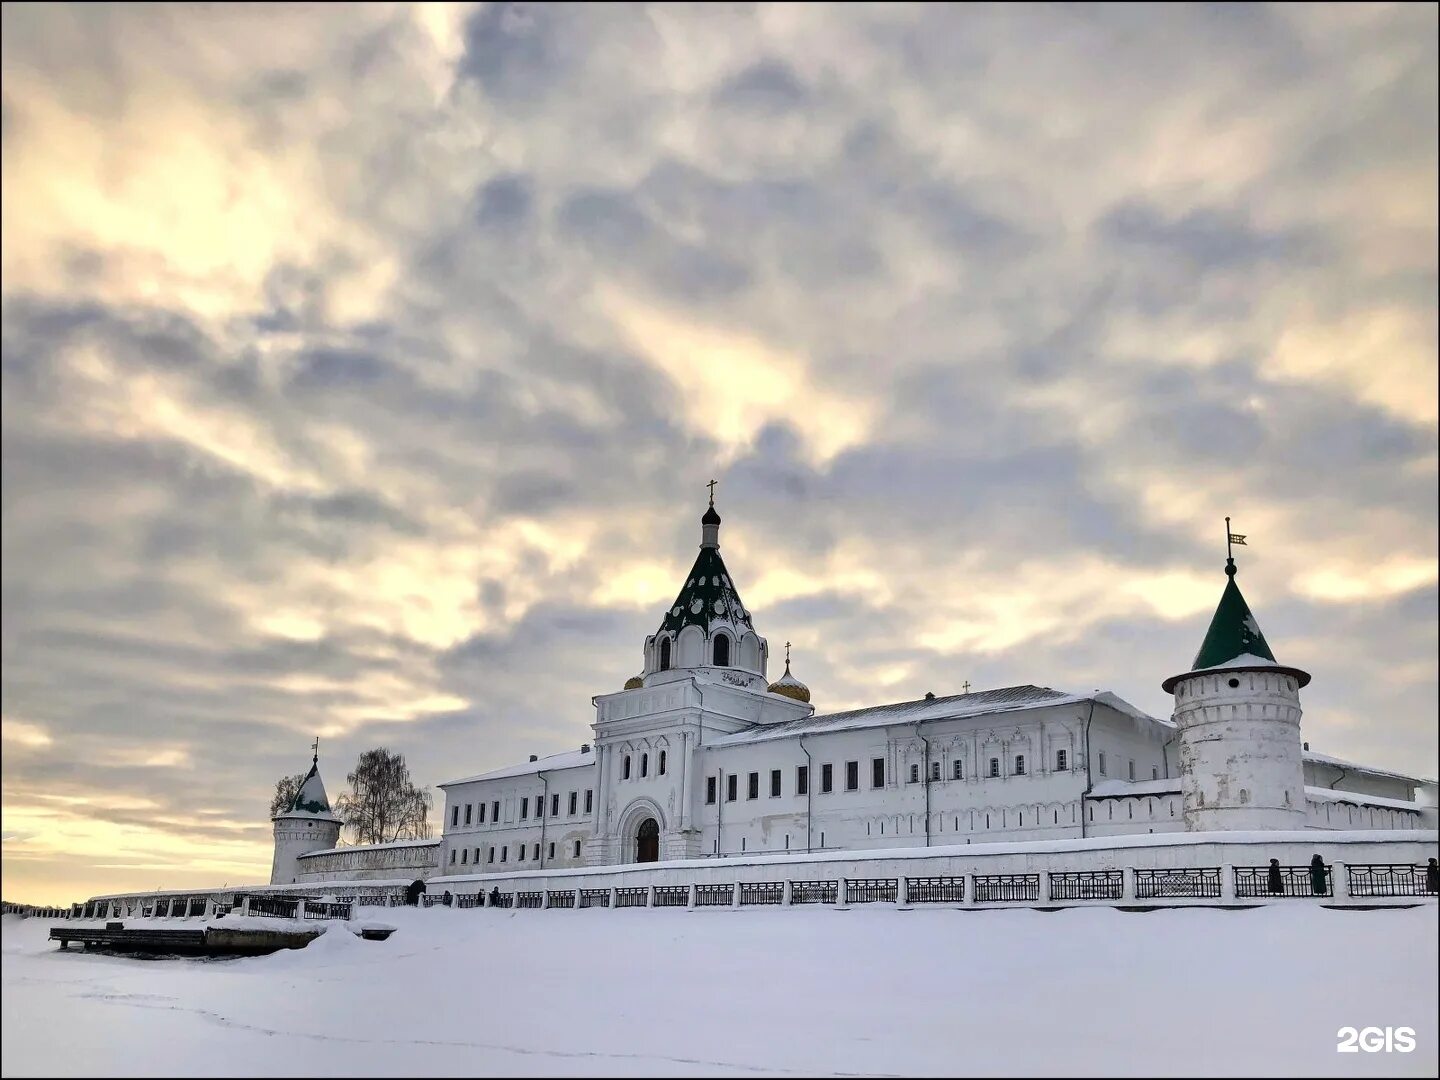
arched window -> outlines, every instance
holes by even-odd
[[[667,753],[665,750],[661,750],[659,755],[658,766],[658,775],[665,775],[666,771],[667,757]]]
[[[623,766],[622,779],[628,780],[631,776],[631,756],[627,754],[623,759]]]
[[[713,666],[728,666],[730,662],[730,640],[728,636],[722,633],[715,636],[713,650]]]
[[[648,753],[642,753],[640,769],[640,775],[642,779],[648,776]]]
[[[667,637],[661,640],[660,649],[659,670],[668,670],[671,666],[671,640]]]

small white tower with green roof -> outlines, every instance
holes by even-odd
[[[1227,583],[1204,640],[1189,672],[1166,679],[1161,686],[1175,697],[1175,719],[1179,728],[1179,766],[1186,831],[1304,829],[1306,817],[1300,726],[1302,712],[1297,691],[1311,681],[1309,673],[1277,662],[1237,585],[1234,558],[1229,557],[1226,566]]]
[[[300,870],[298,859],[301,855],[333,848],[337,845],[343,822],[332,813],[326,792],[318,770],[318,743],[312,761],[312,767],[302,782],[290,807],[272,819],[274,828],[274,852],[270,884],[293,884],[297,882]]]

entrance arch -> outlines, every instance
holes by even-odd
[[[659,858],[659,825],[653,817],[647,817],[640,824],[636,834],[636,862],[640,863],[657,862]]]

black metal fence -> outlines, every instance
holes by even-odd
[[[1333,895],[1332,867],[1325,866],[1323,882],[1313,882],[1310,866],[1278,866],[1278,874],[1272,874],[1272,868],[1267,866],[1236,866],[1234,871],[1236,898],[1277,896],[1298,897],[1328,897]]]
[[[1177,898],[1219,898],[1221,894],[1221,871],[1219,867],[1207,868],[1181,868],[1139,869],[1135,870],[1136,884],[1136,897],[1142,899]]]
[[[516,892],[516,900],[515,907],[523,909],[537,909],[542,907],[544,893],[539,891]]]
[[[580,908],[599,907],[610,907],[610,889],[587,889],[581,890],[580,899]]]
[[[1039,897],[1039,874],[1015,874],[975,875],[975,901],[980,902],[1013,902],[1036,901]]]
[[[351,914],[351,907],[350,903],[315,901],[306,901],[304,915],[306,919],[320,920],[325,919],[349,919]]]
[[[1363,896],[1375,897],[1436,895],[1436,890],[1428,887],[1425,866],[1408,864],[1361,864],[1346,866],[1349,892],[1352,897]]]
[[[702,884],[696,886],[696,906],[729,906],[733,905],[734,889],[732,884]]]
[[[846,883],[846,898],[848,903],[895,902],[897,898],[898,883],[897,879],[849,879]]]
[[[466,909],[479,907],[483,906],[483,894],[477,893],[470,894],[457,894],[456,899],[456,907],[459,909]]]
[[[815,903],[836,904],[838,897],[838,881],[805,881],[791,883],[791,904]]]
[[[653,906],[660,907],[686,907],[689,902],[689,886],[656,886],[654,889]]]
[[[1123,872],[1119,870],[1106,870],[1102,871],[1054,872],[1049,873],[1050,899],[1097,900],[1119,899],[1123,897]]]
[[[615,902],[615,908],[640,907],[648,906],[648,888],[638,887],[636,888],[618,888],[614,891],[616,895]]]
[[[298,899],[290,899],[282,897],[264,896],[250,896],[249,901],[249,913],[253,915],[283,918],[295,918],[298,905]]]
[[[203,897],[196,897],[191,899],[188,908],[187,916],[204,916],[207,905],[207,900]]]
[[[551,908],[574,908],[576,900],[575,892],[571,890],[563,890],[561,891],[547,891],[548,900],[546,905]]]
[[[754,905],[782,905],[784,894],[784,882],[759,882],[757,883],[741,883],[741,893],[740,902],[741,906]]]
[[[929,877],[907,878],[907,897],[910,903],[959,903],[965,900],[965,877],[961,877]]]

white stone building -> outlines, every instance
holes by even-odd
[[[769,650],[719,553],[720,518],[712,504],[702,519],[701,549],[679,593],[643,646],[644,668],[618,692],[596,696],[593,740],[576,750],[444,783],[443,836],[429,843],[338,850],[318,815],[302,830],[293,812],[276,818],[276,882],[348,878],[502,873],[773,852],[849,851],[1186,831],[1435,828],[1435,783],[1310,753],[1301,741],[1299,692],[1311,676],[1276,662],[1234,581],[1234,562],[1208,635],[1190,670],[1164,681],[1177,698],[1174,720],[1151,717],[1107,691],[1079,695],[1031,684],[816,715],[808,689],[790,672],[768,681]]]

